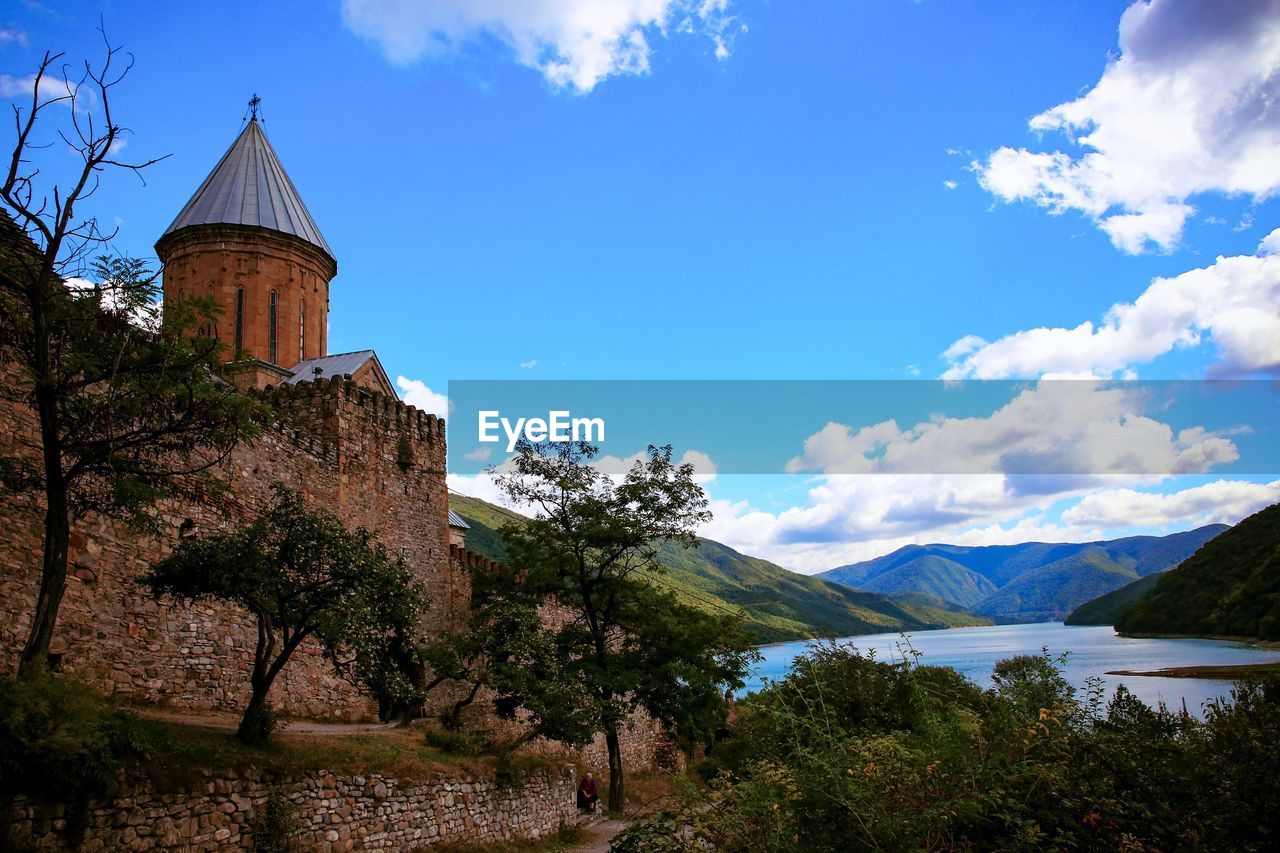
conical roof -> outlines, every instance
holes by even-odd
[[[333,258],[332,253],[281,164],[255,117],[250,120],[230,148],[166,230],[165,236],[188,226],[208,224],[233,224],[262,227],[295,236],[316,246]]]

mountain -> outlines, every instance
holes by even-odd
[[[1280,503],[1250,516],[1200,549],[1195,555],[1161,577],[1160,582],[1125,611],[1115,625],[1118,632],[1128,634],[1165,634],[1199,636],[1226,636],[1280,641]]]
[[[1084,603],[1071,612],[1064,621],[1067,625],[1114,625],[1122,614],[1135,602],[1147,592],[1154,588],[1164,575],[1163,572],[1146,576],[1130,583],[1125,586]]]
[[[1162,537],[1141,536],[1087,543],[1028,543],[1000,546],[908,545],[882,557],[821,572],[817,577],[866,591],[895,596],[917,592],[1004,622],[1052,621],[1062,619],[1081,604],[1179,564],[1207,542],[1229,528],[1219,524]]]
[[[986,624],[990,621],[933,597],[913,595],[896,598],[858,590],[792,572],[765,560],[748,556],[713,540],[698,538],[699,548],[686,550],[667,542],[659,550],[658,561],[667,570],[653,577],[654,583],[667,587],[687,603],[705,609],[745,610],[748,617],[746,629],[756,642],[775,642],[823,637]],[[499,562],[505,555],[505,544],[499,531],[507,523],[521,523],[523,517],[508,510],[468,496],[451,493],[449,507],[471,525],[467,535],[467,548]]]

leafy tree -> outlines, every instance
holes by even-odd
[[[399,701],[410,701],[416,681],[416,660],[404,666],[403,649],[416,646],[426,596],[401,559],[392,557],[363,527],[350,532],[331,512],[307,510],[299,493],[277,485],[273,506],[241,530],[184,541],[141,580],[156,596],[167,594],[186,600],[214,599],[242,605],[256,617],[258,634],[251,677],[252,692],[237,734],[246,743],[262,742],[271,732],[271,718],[266,702],[272,684],[299,645],[311,636],[341,674]]]
[[[98,69],[87,63],[78,82],[71,82],[68,66],[53,74],[61,55],[46,54],[34,77],[30,106],[15,109],[17,140],[0,185],[0,358],[19,367],[26,381],[5,385],[4,397],[31,408],[38,422],[39,444],[0,462],[5,487],[41,493],[45,506],[41,577],[31,628],[18,665],[23,676],[46,664],[66,581],[70,523],[93,511],[144,524],[155,521],[150,512],[157,499],[172,491],[177,479],[208,478],[239,441],[253,436],[256,402],[213,377],[221,359],[216,339],[198,332],[217,322],[214,307],[208,299],[158,307],[156,277],[141,261],[114,256],[87,262],[114,237],[79,211],[98,188],[102,171],[112,168],[138,172],[156,161],[130,164],[116,158],[124,132],[111,111],[111,91],[128,72],[130,63],[120,68],[119,49],[107,43],[105,60]],[[81,159],[69,183],[41,189],[42,172],[33,155],[48,148],[61,157],[69,146]],[[55,162],[43,174],[57,174]]]
[[[487,595],[525,610],[550,599],[567,617],[537,632],[526,622],[526,630],[536,638],[502,668],[485,673],[499,696],[498,708],[532,710],[542,730],[562,739],[583,741],[593,731],[604,732],[610,770],[609,809],[622,808],[624,773],[620,744],[620,725],[638,707],[688,740],[709,736],[726,718],[725,688],[740,688],[751,653],[738,616],[714,616],[685,605],[652,581],[661,568],[654,558],[664,541],[695,548],[694,526],[707,518],[705,494],[693,479],[693,466],[673,464],[670,447],[654,448],[617,481],[589,464],[599,449],[586,443],[529,443],[519,443],[510,471],[496,478],[510,502],[534,509],[534,519],[505,527],[507,577]],[[528,678],[531,660],[543,669],[538,678]]]

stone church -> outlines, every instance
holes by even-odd
[[[373,350],[329,355],[327,347],[329,289],[339,264],[268,141],[255,113],[233,144],[156,243],[156,253],[164,265],[164,297],[167,302],[198,294],[213,298],[223,311],[216,335],[237,360],[227,372],[242,387],[294,384],[348,375],[357,386],[391,397],[397,396]]]
[[[168,531],[143,538],[112,519],[91,516],[74,525],[71,537],[70,577],[51,651],[60,666],[84,672],[104,691],[132,701],[195,710],[231,710],[244,705],[256,631],[248,613],[216,603],[185,606],[152,599],[131,583],[147,566],[174,546],[180,530],[226,529],[257,515],[277,482],[301,491],[308,501],[336,512],[351,526],[364,525],[391,551],[401,554],[431,596],[430,628],[454,624],[465,618],[470,598],[469,569],[487,562],[462,548],[465,523],[447,509],[445,423],[400,401],[373,349],[330,355],[327,346],[329,290],[339,264],[254,116],[155,244],[163,267],[164,299],[211,296],[222,309],[215,333],[233,356],[222,375],[243,389],[268,397],[281,417],[255,443],[237,448],[219,472],[232,488],[212,499],[192,482],[188,497],[162,505]],[[0,670],[13,673],[28,627],[39,576],[42,508],[39,496],[3,492],[0,501]],[[303,647],[283,672],[272,699],[284,714],[315,718],[370,719],[376,712],[375,702],[335,675],[316,649]],[[31,409],[0,402],[0,455],[36,451],[40,444]],[[0,381],[17,384],[27,381],[13,365],[0,365]]]

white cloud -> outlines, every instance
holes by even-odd
[[[1111,527],[1127,525],[1162,528],[1177,524],[1191,523],[1196,526],[1212,523],[1233,523],[1269,505],[1280,502],[1280,480],[1265,483],[1220,480],[1172,493],[1143,492],[1130,489],[1112,489],[1085,496],[1079,503],[1063,512],[1061,517],[1065,523]]]
[[[538,359],[533,359],[520,363],[519,366],[520,368],[530,370],[536,367],[539,363]]]
[[[445,418],[448,412],[448,397],[444,394],[434,391],[423,382],[400,375],[396,379],[396,385],[399,389],[406,403],[424,412]]]
[[[614,477],[622,477],[636,464],[645,462],[648,457],[647,452],[640,451],[625,457],[606,454],[597,458],[592,464],[597,469]],[[717,474],[717,467],[709,455],[697,450],[688,450],[675,463],[679,465],[692,464],[694,469],[694,480],[703,485],[714,480]]]
[[[1120,54],[1109,62],[1097,84],[1081,97],[1054,107],[1031,119],[1030,128],[1038,133],[1061,132],[1077,147],[1074,153],[1034,151],[1004,146],[973,166],[983,187],[1004,201],[1030,200],[1056,214],[1072,209],[1092,217],[1122,251],[1137,253],[1153,245],[1166,250],[1175,246],[1194,208],[1187,201],[1199,193],[1216,191],[1264,200],[1280,190],[1280,35],[1280,0],[1223,3],[1217,0],[1139,0],[1122,13],[1119,28]]]
[[[954,190],[958,187],[958,183],[953,180],[944,180],[943,185],[946,189],[950,190]]]
[[[1025,490],[1031,478],[1062,477],[1079,481],[1100,476],[1198,473],[1239,458],[1237,449],[1231,439],[1195,428],[1178,431],[1144,413],[1153,403],[1142,389],[1108,386],[1095,382],[1045,381],[1019,392],[1016,397],[986,417],[938,417],[903,429],[893,419],[856,429],[832,422],[805,440],[803,453],[787,462],[788,473],[819,472],[826,474],[1005,475],[1018,476]]]
[[[31,75],[20,77],[8,74],[0,74],[0,97],[7,98],[14,98],[22,96],[29,96],[34,92],[35,76]]]
[[[990,343],[972,334],[958,340],[942,354],[951,364],[944,378],[1034,377],[1049,374],[1116,376],[1134,365],[1146,363],[1179,347],[1199,346],[1207,337],[1217,348],[1216,374],[1276,373],[1280,368],[1280,228],[1263,239],[1258,256],[1219,257],[1212,265],[1169,278],[1158,277],[1134,302],[1113,304],[1099,324],[1087,320],[1074,327],[1044,327],[1016,332]]]
[[[464,454],[464,458],[471,461],[480,462],[485,462],[492,456],[492,447],[477,448]]]
[[[405,66],[428,56],[446,55],[485,36],[505,44],[519,64],[538,70],[552,86],[587,93],[607,77],[622,74],[644,74],[650,71],[651,39],[672,34],[701,34],[709,39],[718,60],[729,57],[735,35],[745,30],[729,12],[729,0],[342,0],[342,21],[353,32],[376,43],[390,62]]]
[[[941,477],[878,475],[826,477],[809,489],[805,504],[778,512],[761,511],[745,502],[712,501],[713,520],[699,530],[699,534],[796,571],[811,573],[887,554],[905,545],[939,543],[974,546],[1042,542],[1088,542],[1130,534],[1136,530],[1160,535],[1214,523],[1233,523],[1280,499],[1280,480],[1266,483],[1226,480],[1165,492],[1140,490],[1131,478],[1116,478],[1075,489],[1064,478],[1063,487],[1038,493],[1020,488],[1013,478],[998,476]],[[1078,501],[1053,520],[1053,507],[1063,501]]]
[[[26,46],[28,42],[27,32],[19,29],[8,27],[0,27],[0,46],[6,46],[12,44],[16,44],[20,46]]]

